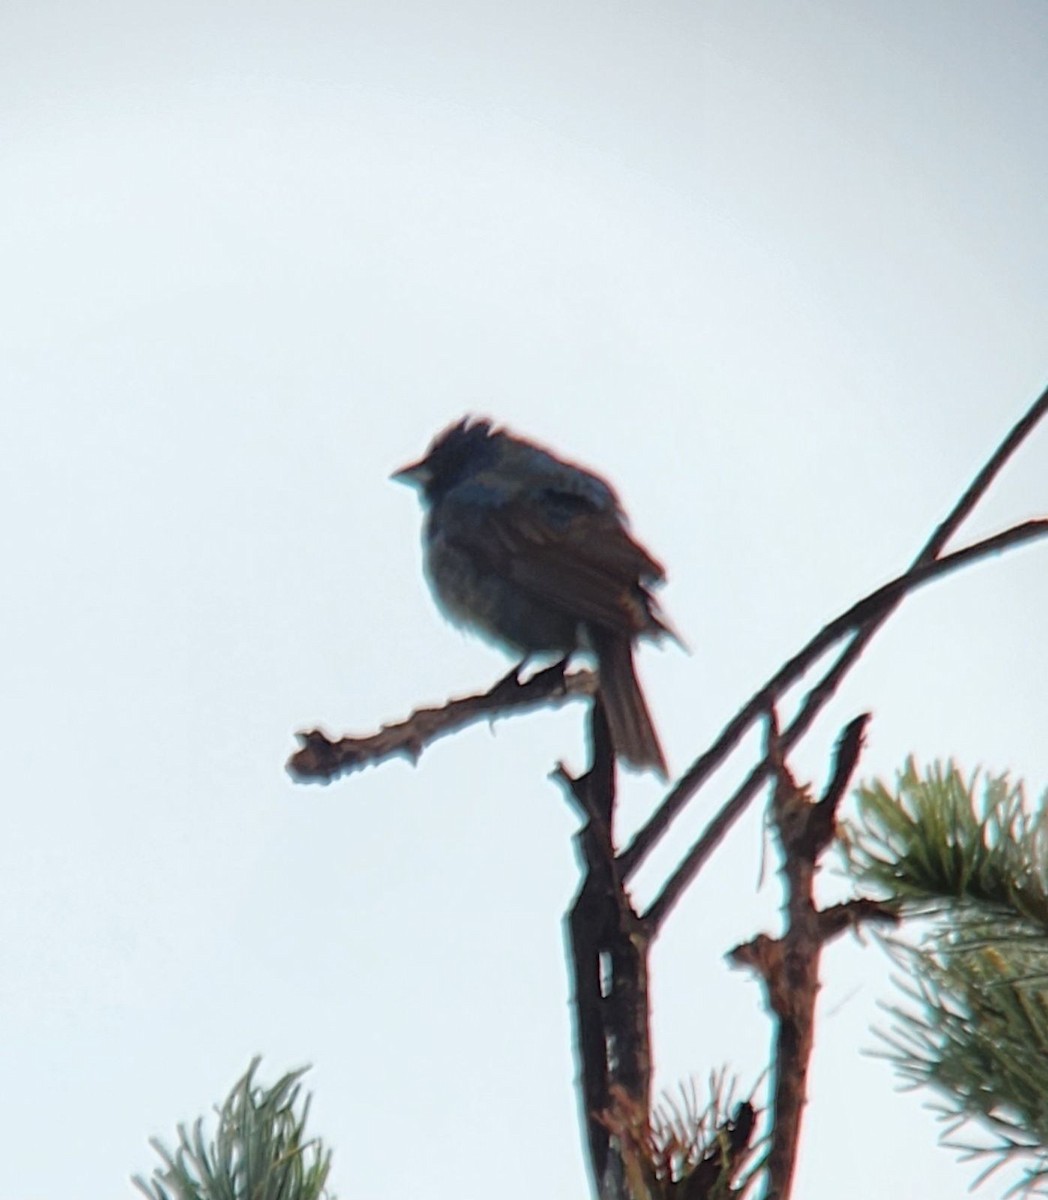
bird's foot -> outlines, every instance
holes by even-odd
[[[527,661],[526,657],[512,667],[509,672],[492,686],[489,694],[494,697],[513,694],[521,686],[520,675]]]
[[[548,683],[556,685],[563,685],[569,661],[571,655],[567,655],[561,659],[531,676],[527,682],[538,686],[542,686]]]

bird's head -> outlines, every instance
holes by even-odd
[[[473,473],[484,468],[498,457],[498,441],[502,436],[489,419],[466,417],[438,434],[432,442],[423,458],[396,471],[390,479],[418,487],[426,498],[432,501]]]

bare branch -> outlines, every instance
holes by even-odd
[[[1048,388],[1046,388],[1011,430],[925,545],[916,559],[917,563],[936,558],[980,500],[1009,459],[1048,411]]]
[[[901,918],[897,906],[867,898],[856,898],[849,901],[835,905],[820,911],[818,915],[820,939],[824,945],[846,931],[858,929],[860,925],[871,922],[890,924],[898,924]]]
[[[696,760],[620,856],[625,877],[629,879],[687,803],[724,761],[756,720],[827,649],[856,626],[854,606],[824,630],[786,664],[743,706],[708,750]],[[935,560],[1007,462],[1048,411],[1047,387],[1003,440],[913,561],[911,572]],[[866,615],[867,625],[859,630],[821,680],[812,689],[783,739],[786,753],[807,730],[836,688],[908,588],[902,588],[898,593],[880,597],[885,606]],[[702,838],[709,837],[711,851],[738,817],[766,776],[763,766],[757,769],[718,813]],[[885,587],[901,586],[909,572]],[[859,605],[871,601],[885,590],[879,589]],[[828,631],[839,622],[844,624],[831,635]],[[1006,548],[1000,545],[985,553]]]
[[[1008,548],[1048,535],[1048,519],[1031,520],[940,559],[922,563],[864,598],[823,629],[745,706],[709,751],[699,759],[620,857],[623,873],[627,879],[694,792],[735,746],[725,742],[745,715],[739,735],[768,708],[768,704],[836,640],[858,625],[859,631],[830,672],[810,692],[797,716],[780,736],[781,752],[786,755],[798,742],[835,691],[842,677],[858,654],[848,657],[860,638],[864,646],[903,596],[941,576]],[[766,759],[758,763],[706,827],[644,915],[657,931],[699,870],[769,776],[772,766]]]
[[[771,807],[772,823],[782,856],[780,871],[783,880],[785,929],[778,939],[763,933],[731,952],[734,963],[748,966],[758,974],[775,1021],[775,1049],[773,1083],[773,1120],[767,1161],[766,1200],[787,1200],[792,1191],[814,1036],[814,1022],[822,950],[828,940],[862,920],[893,919],[881,905],[855,902],[820,911],[815,905],[814,886],[820,860],[832,838],[835,809],[847,787],[858,760],[868,716],[857,717],[843,731],[838,740],[830,782],[822,798],[814,801],[808,789],[797,784],[786,764],[774,712],[770,712],[766,761],[776,777]]]
[[[854,719],[843,731],[836,745],[832,775],[823,796],[813,809],[809,823],[809,830],[814,843],[813,852],[818,855],[828,846],[835,834],[837,810],[850,784],[864,745],[865,732],[870,720],[870,714],[866,713]]]
[[[302,745],[288,760],[287,769],[295,780],[329,782],[339,776],[401,755],[416,763],[423,750],[432,742],[478,721],[529,710],[595,694],[597,683],[595,672],[582,670],[565,675],[563,671],[550,668],[520,682],[511,674],[501,680],[485,693],[453,699],[438,707],[417,709],[404,721],[382,727],[377,733],[332,739],[319,728],[296,734]]]
[[[594,702],[589,713],[594,766],[577,780],[560,767],[555,774],[587,821],[576,836],[585,868],[583,881],[568,918],[569,949],[574,976],[574,1010],[582,1113],[596,1194],[607,1195],[623,1193],[626,1166],[621,1147],[614,1145],[609,1127],[603,1118],[616,1095],[628,1098],[630,1112],[641,1115],[646,1126],[649,1111],[652,1070],[648,967],[650,941],[619,875],[612,839],[616,773],[614,751],[603,705]]]

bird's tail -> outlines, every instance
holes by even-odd
[[[638,769],[653,768],[665,779],[668,773],[665,758],[635,670],[631,639],[621,634],[612,634],[590,628],[589,635],[599,663],[600,692],[609,724],[612,744],[617,755]]]

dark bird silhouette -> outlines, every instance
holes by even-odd
[[[616,755],[638,768],[652,768],[666,776],[666,763],[633,663],[633,642],[639,637],[673,634],[661,619],[650,589],[665,580],[664,568],[628,533],[626,519],[614,490],[600,477],[482,419],[466,418],[437,435],[423,459],[396,472],[391,478],[416,485],[428,510],[423,537],[427,577],[439,605],[452,620],[485,634],[522,659],[518,671],[533,653],[556,653],[567,659],[575,649],[592,650],[599,665],[600,690]]]

